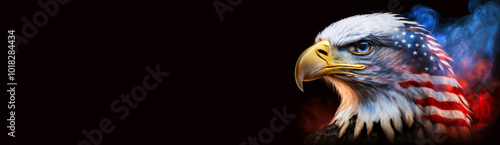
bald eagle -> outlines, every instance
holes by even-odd
[[[323,79],[333,90],[337,91],[341,98],[341,102],[330,123],[308,137],[307,142],[313,144],[319,144],[333,142],[358,143],[373,142],[406,143],[414,143],[419,140],[428,139],[435,140],[444,136],[465,141],[471,137],[472,110],[464,97],[464,91],[455,76],[451,65],[452,59],[435,40],[431,33],[418,23],[407,19],[396,14],[386,13],[375,13],[353,16],[337,21],[326,28],[316,36],[314,45],[306,49],[298,58],[295,68],[295,78],[298,88],[303,92],[303,82]]]

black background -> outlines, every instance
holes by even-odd
[[[312,45],[316,34],[333,22],[352,15],[383,11],[388,11],[388,1],[355,1],[343,2],[322,0],[304,1],[256,1],[244,0],[231,11],[224,13],[224,21],[220,21],[211,1],[134,1],[83,1],[73,0],[65,5],[61,5],[58,13],[27,43],[20,46],[16,61],[18,82],[16,102],[16,144],[35,142],[43,144],[75,144],[86,138],[80,131],[97,128],[100,120],[106,117],[112,119],[116,128],[112,133],[104,135],[102,144],[169,144],[181,142],[185,144],[238,144],[250,136],[256,136],[260,129],[266,127],[273,116],[272,107],[281,110],[286,104],[289,113],[299,114],[303,105],[311,101],[310,96],[333,96],[324,92],[316,94],[301,93],[295,84],[293,73],[296,59],[304,49]],[[117,120],[119,115],[109,111],[111,102],[141,83],[144,76],[148,74],[143,68],[160,64],[161,70],[171,73],[156,89],[148,92],[147,98],[122,121]],[[457,18],[468,14],[467,1],[436,1],[400,0],[400,7],[406,12],[415,4],[427,5],[439,12],[443,18]],[[35,12],[42,10],[35,1],[8,1],[6,12],[8,29],[15,29],[21,35],[22,17],[26,16],[29,20]],[[281,133],[276,133],[271,144],[298,144],[304,133],[299,126],[300,118],[296,118]],[[482,143],[498,142],[493,133],[500,128],[496,123],[487,130]],[[320,90],[322,84],[309,83],[304,90]]]

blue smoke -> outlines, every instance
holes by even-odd
[[[499,45],[500,39],[499,35],[500,19],[500,1],[491,1],[471,0],[468,7],[470,14],[457,19],[450,19],[440,23],[440,15],[434,10],[428,7],[420,5],[413,6],[409,13],[402,14],[411,20],[414,20],[425,26],[427,30],[431,32],[436,39],[438,43],[442,45],[444,49],[454,60],[456,64],[464,60],[473,61],[467,64],[474,64],[479,59],[487,59],[493,62],[500,49]],[[473,66],[458,66],[461,67],[469,67],[468,69]]]
[[[414,5],[408,14],[407,18],[413,19],[414,20],[425,26],[428,31],[432,32],[434,31],[436,26],[439,21],[439,19],[440,15],[437,12],[430,8],[425,6],[420,5],[416,5],[415,7]]]

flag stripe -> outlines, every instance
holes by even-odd
[[[432,97],[425,97],[425,99],[414,99],[414,102],[423,107],[432,106],[434,106],[442,110],[457,110],[463,113],[463,114],[467,114],[469,113],[468,109],[464,108],[464,107],[460,101],[460,103],[458,102],[442,101],[438,101]]]
[[[427,94],[433,94],[433,98],[434,98],[438,101],[444,102],[443,101],[449,102],[453,102],[462,103],[462,101],[458,98],[462,98],[462,95],[459,95],[447,92],[437,92],[431,89],[427,88],[420,88],[420,93]],[[425,99],[425,96],[416,96],[413,98],[418,99]],[[465,104],[464,107],[464,108],[468,108]]]
[[[450,119],[444,118],[438,115],[423,115],[422,117],[425,119],[429,120],[434,123],[439,123],[448,126],[468,126],[468,123],[463,119]]]
[[[458,87],[447,84],[441,84],[435,85],[428,81],[423,82],[419,82],[411,80],[410,81],[400,82],[399,81],[399,85],[405,88],[407,88],[411,86],[416,87],[423,87],[432,89],[436,91],[437,92],[447,92],[457,94],[462,94],[461,90]]]
[[[429,44],[427,45],[430,51],[437,56],[442,56],[451,61],[453,61],[450,56],[446,54],[446,52],[439,48],[437,48],[432,45]]]
[[[422,87],[418,88],[418,90],[414,89],[415,87],[412,86],[407,88],[401,88],[409,92],[412,92],[413,94],[432,94],[432,96],[436,101],[443,102],[453,102],[461,104],[462,107],[469,111],[470,111],[470,109],[467,102],[464,102],[465,99],[462,93],[458,94],[447,92],[438,92],[433,89]],[[425,101],[426,97],[425,96],[415,95],[414,98],[415,99],[424,99]]]
[[[414,67],[410,67],[405,70],[408,70],[411,74],[409,75],[414,74],[430,74],[426,72],[425,72]],[[440,76],[452,78],[456,78],[455,77],[453,74],[449,73],[444,73],[446,74],[432,74],[432,76]]]
[[[464,112],[468,112],[465,110],[464,111],[465,107],[464,109],[461,104],[457,102],[443,101],[438,101],[432,97],[425,97],[425,99],[414,99],[415,103],[416,103],[422,106],[423,107],[431,106],[435,106],[443,110],[460,110]]]
[[[415,87],[420,87],[421,89],[426,88],[428,88],[433,90],[436,92],[446,92],[457,95],[455,96],[457,97],[447,96],[442,96],[450,99],[454,99],[454,98],[460,102],[462,104],[464,104],[463,99],[460,98],[463,97],[462,89],[461,91],[460,87],[447,84],[441,84],[435,85],[428,81],[423,82],[419,82],[412,80],[409,81],[401,82],[400,81],[399,85],[404,88]],[[436,94],[437,95],[432,97],[436,97],[441,96]]]
[[[408,60],[412,60],[400,70],[403,75],[396,84],[397,88],[412,97],[414,102],[422,112],[418,115],[423,118],[418,118],[419,122],[423,124],[428,131],[456,134],[457,127],[465,128],[467,130],[472,121],[471,115],[472,111],[464,97],[464,93],[460,84],[456,79],[451,65],[454,61],[446,52],[443,48],[431,34],[431,33],[420,26],[411,24],[406,24],[395,32],[395,47],[408,49]]]
[[[465,113],[460,111],[454,110],[442,110],[434,106],[426,106],[428,107],[423,107],[423,110],[427,113],[425,114],[432,115],[438,115],[444,118],[451,119],[464,119],[468,124],[472,123],[470,121],[471,119],[469,115],[465,114],[463,114]]]
[[[460,86],[460,85],[455,78],[456,77],[451,76],[447,76],[431,75],[427,73],[421,72],[412,72],[414,73],[410,75],[406,75],[405,73],[405,78],[407,78],[409,79],[404,81],[413,80],[417,81],[420,80],[431,80],[433,84],[447,84],[452,86],[456,86],[456,87]]]

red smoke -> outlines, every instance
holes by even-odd
[[[299,117],[300,117],[299,127],[305,132],[303,133],[309,134],[315,132],[324,126],[330,123],[330,122],[333,118],[335,113],[338,106],[338,105],[334,103],[332,99],[324,97],[312,97],[309,103],[306,104],[300,109],[304,112],[301,112]]]
[[[477,60],[475,64],[471,63],[473,59],[470,58],[462,60],[458,67],[463,69],[455,72],[459,72],[456,77],[459,82],[463,88],[465,92],[466,96],[465,97],[471,108],[474,113],[471,117],[474,121],[472,125],[473,130],[482,130],[493,122],[497,117],[499,109],[497,103],[497,99],[493,98],[492,96],[494,92],[497,87],[493,86],[493,82],[498,82],[498,79],[491,76],[493,64],[490,60],[485,59],[481,59]]]

